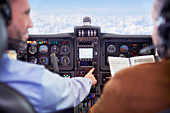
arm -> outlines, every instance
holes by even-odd
[[[64,78],[47,70],[46,69],[43,73],[42,84],[43,85],[42,90],[42,111],[51,112],[53,112],[50,110],[57,111],[55,110],[60,110],[76,106],[77,105],[82,101],[83,101],[85,97],[89,94],[92,84],[92,80],[91,80],[87,78],[77,77],[69,79],[70,78]]]

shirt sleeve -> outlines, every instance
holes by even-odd
[[[41,107],[42,112],[52,112],[58,110],[66,109],[67,108],[74,107],[84,100],[85,97],[89,94],[92,84],[92,80],[91,80],[87,78],[79,77],[69,78],[65,78],[61,77],[57,74],[51,72],[47,70],[43,70],[42,85],[42,109]]]

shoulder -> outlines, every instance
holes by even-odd
[[[158,75],[154,73],[158,73],[156,72],[159,71],[159,63],[155,62],[157,63],[150,63],[142,64],[130,67],[122,70],[115,74],[115,76],[110,79],[108,85],[113,86],[115,84],[120,84],[116,86],[123,87],[134,86],[136,83],[136,85],[140,83],[143,84],[145,80],[146,81],[153,80],[155,76],[152,75]]]
[[[42,65],[34,64],[28,62],[17,60],[10,60],[10,63],[13,67],[14,65],[22,70],[25,68],[26,70],[31,69],[44,69],[46,68]]]
[[[142,87],[145,82],[147,82],[146,80],[148,76],[148,74],[147,74],[151,67],[152,69],[155,64],[156,63],[146,63],[148,64],[143,64],[130,67],[122,70],[115,74],[115,76],[110,79],[106,84],[104,88],[103,93],[105,93],[105,95],[110,95],[110,96],[114,94],[115,97],[120,99],[122,97],[126,95],[128,95],[135,90],[136,92],[138,88],[139,89],[141,89],[137,86],[141,86]]]
[[[7,68],[8,66],[7,72],[10,72],[12,75],[12,73],[16,76],[24,79],[26,77],[28,79],[37,79],[41,80],[41,79],[44,75],[43,73],[47,71],[48,71],[43,65],[33,64],[27,62],[16,60],[9,60],[8,64]]]

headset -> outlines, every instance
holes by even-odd
[[[152,45],[147,47],[140,50],[140,54],[142,54],[147,51],[153,49],[157,48],[158,52],[160,58],[169,57],[170,57],[170,55],[167,54],[170,54],[170,53],[168,53],[170,50],[170,0],[164,0],[164,2],[160,11],[158,15],[157,21],[158,31],[158,35],[161,36],[156,38],[160,38],[160,40],[158,44],[159,45]]]
[[[0,0],[0,60],[3,54],[6,50],[7,49],[8,41],[6,26],[10,24],[11,20],[11,9],[10,4],[8,0]]]
[[[158,52],[160,56],[161,57],[165,57],[167,54],[168,50],[170,50],[170,0],[165,0],[165,2],[164,2],[161,10],[159,14],[159,16],[157,20],[158,32],[159,35],[161,40],[160,41],[159,43],[160,47],[158,47]]]
[[[5,24],[8,25],[10,24],[12,16],[10,2],[9,4],[9,0],[0,0],[0,12],[2,15],[5,21]]]

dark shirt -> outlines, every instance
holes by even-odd
[[[166,59],[165,59],[160,62],[151,63],[143,64],[121,70],[120,72],[116,73],[116,75],[108,81],[104,88],[103,92],[100,99],[90,110],[88,113],[156,113],[161,111],[170,107],[170,60]]]

